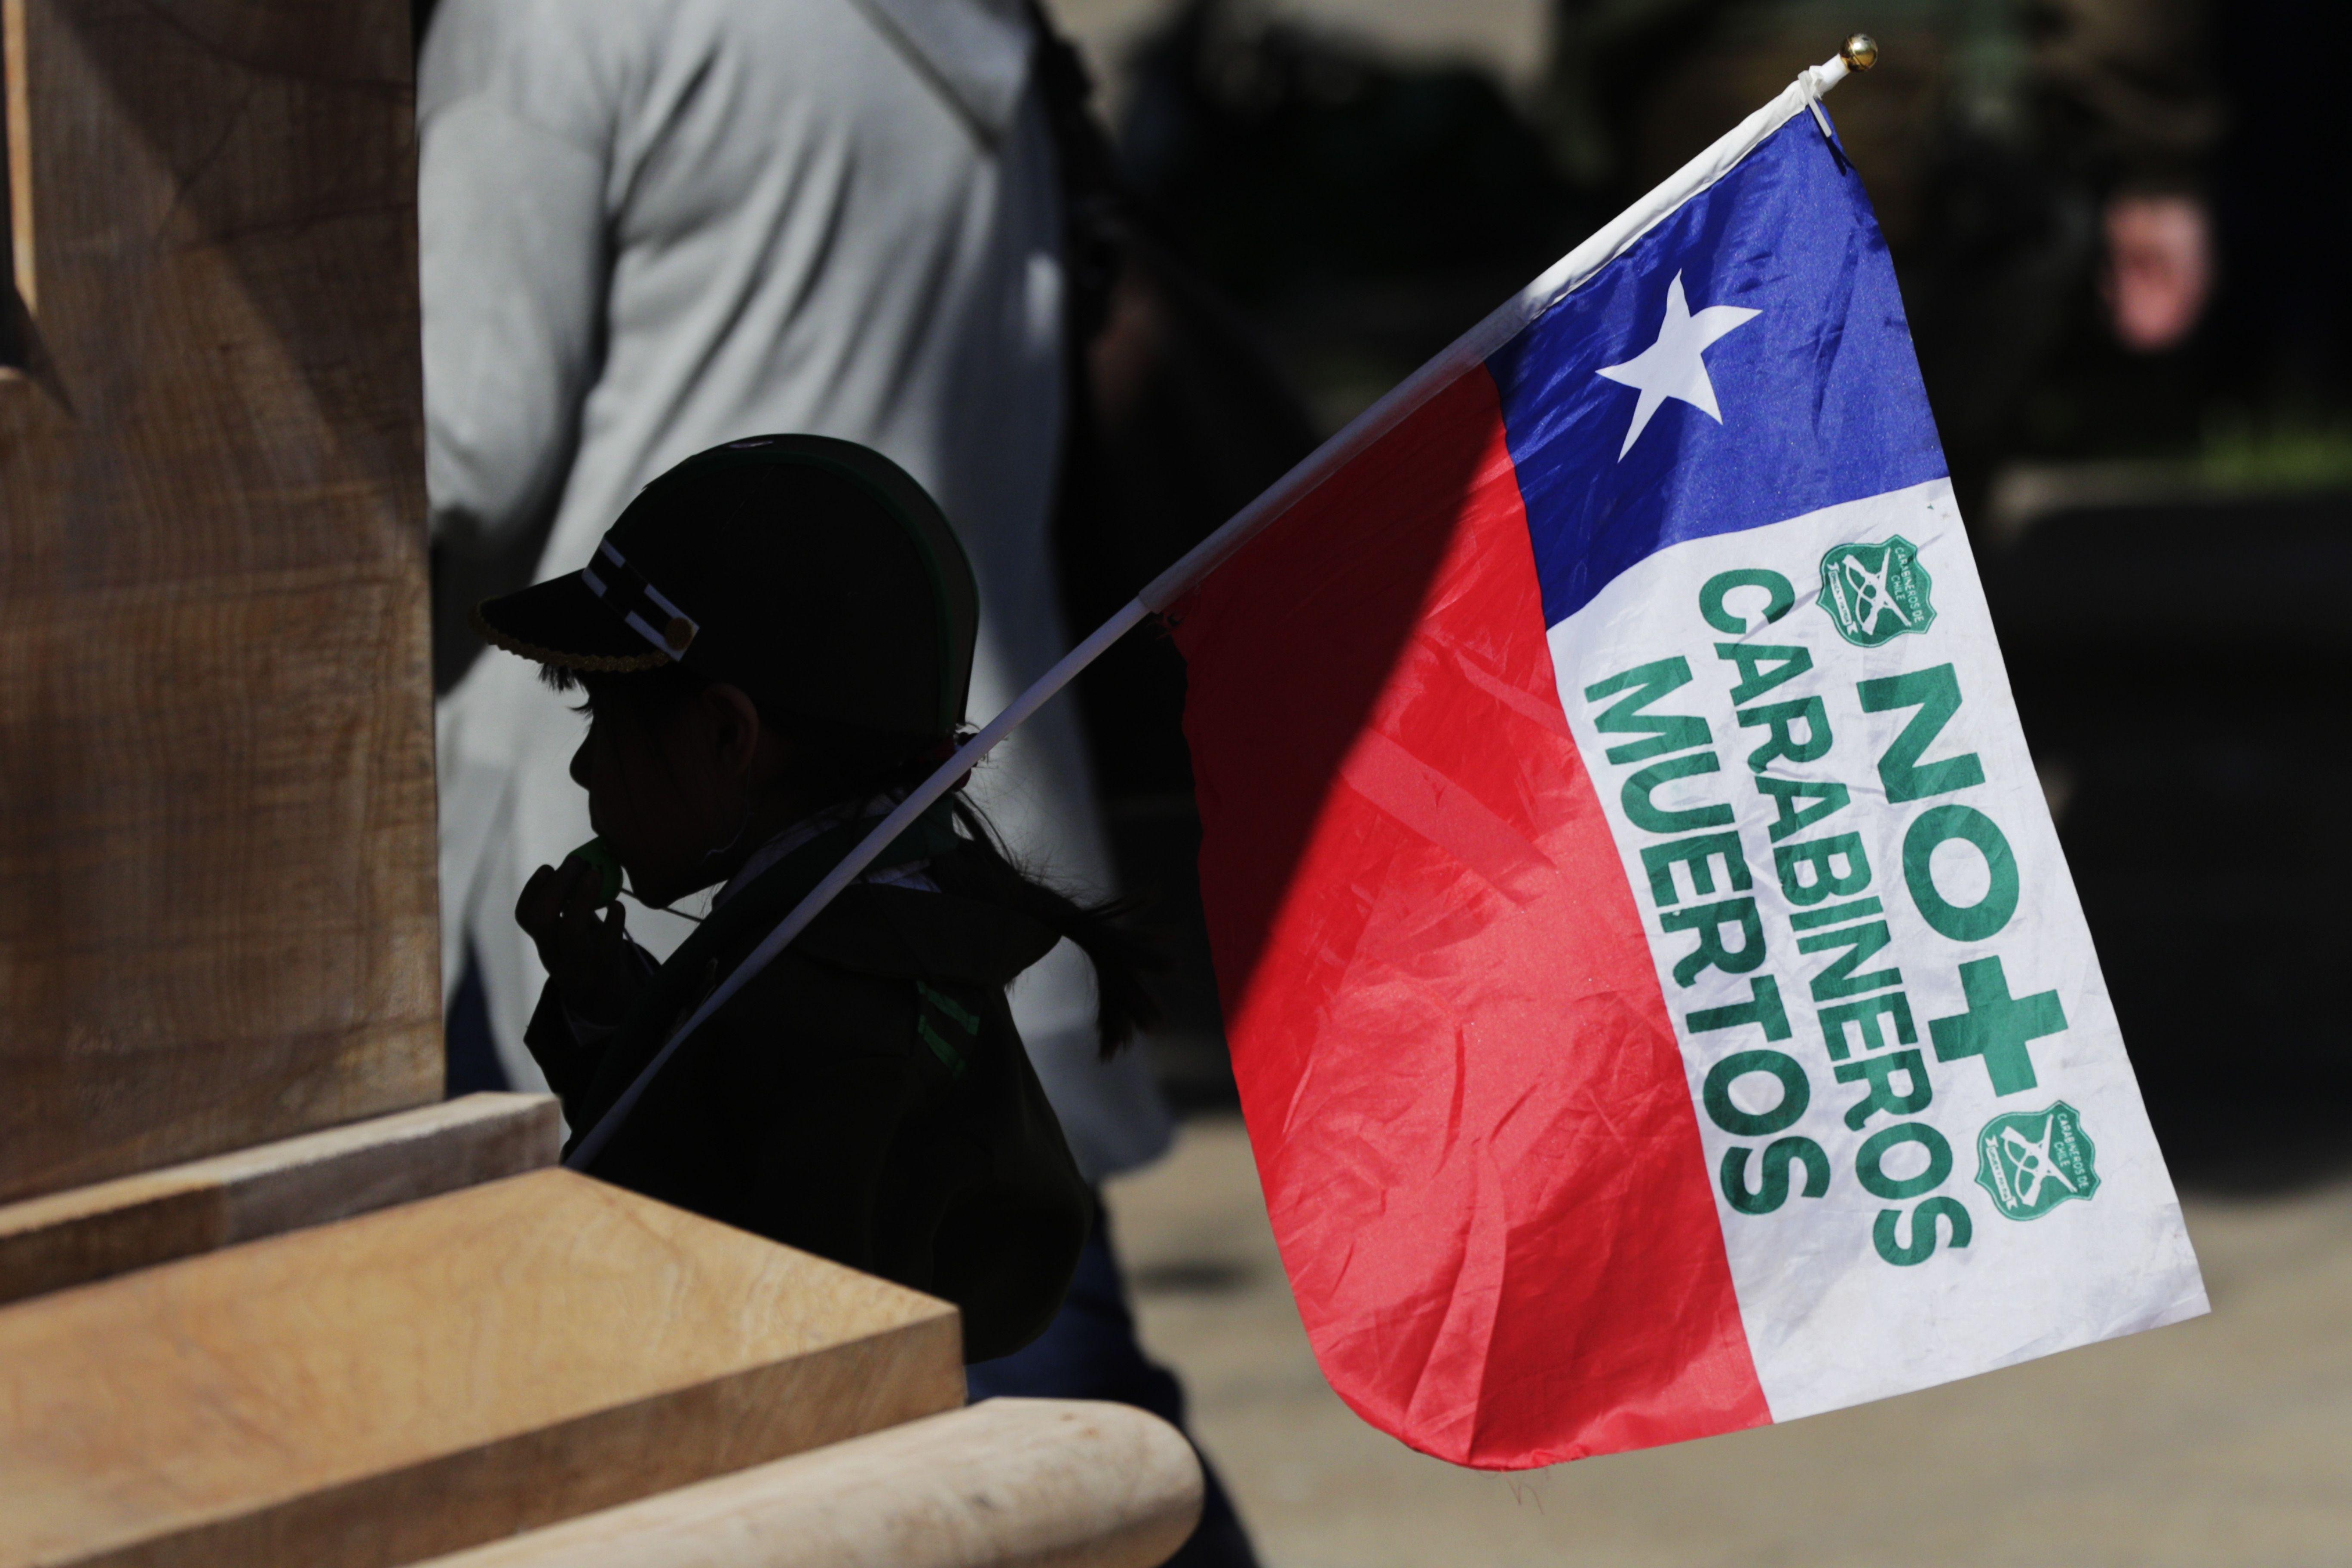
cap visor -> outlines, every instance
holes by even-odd
[[[618,672],[648,668],[670,662],[670,657],[656,648],[620,618],[574,573],[480,604],[472,615],[476,629],[491,645],[542,664],[574,669]]]

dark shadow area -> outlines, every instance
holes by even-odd
[[[1045,93],[1063,157],[1072,297],[1069,362],[1073,409],[1054,526],[1064,614],[1073,635],[1083,637],[1311,451],[1317,436],[1304,403],[1261,339],[1130,179],[1089,102],[1091,89],[1076,53],[1050,41],[1041,60]],[[1125,638],[1082,675],[1076,688],[1121,884],[1142,903],[1141,921],[1169,962],[1157,989],[1163,1016],[1148,1041],[1154,1069],[1181,1111],[1233,1105],[1235,1097],[1194,866],[1201,834],[1183,725],[1184,663],[1158,626]]]
[[[2206,1190],[2266,1190],[2352,1170],[2352,1018],[2339,1003],[2352,912],[2340,889],[2352,875],[2352,838],[2342,826],[2343,778],[2352,763],[2352,632],[2341,608],[2352,593],[2352,497],[2076,511],[2046,518],[2009,550],[1986,552],[1986,581],[2017,696],[2152,1120],[2179,1183]]]
[[[18,194],[13,184],[17,149],[10,144],[9,105],[0,100],[0,372],[12,372],[29,379],[47,393],[60,407],[71,412],[71,400],[43,342],[24,288],[19,287],[16,264],[18,241],[16,210]],[[6,29],[0,29],[0,84],[9,79]]]
[[[11,182],[13,164],[6,103],[0,100],[0,370],[28,371],[31,363],[31,321],[16,282],[15,249],[14,192]],[[8,80],[9,62],[5,29],[0,29],[0,84]]]
[[[1137,1295],[1196,1297],[1231,1295],[1246,1289],[1255,1278],[1255,1271],[1244,1264],[1207,1259],[1190,1259],[1141,1265],[1129,1269],[1129,1284]]]
[[[469,951],[460,983],[446,1006],[446,1058],[445,1099],[476,1092],[506,1090],[513,1089],[497,1055],[488,1011],[486,992],[478,963]]]
[[[1463,67],[1414,67],[1386,60],[1351,40],[1285,21],[1266,22],[1229,0],[1188,0],[1134,57],[1120,147],[1131,177],[1209,274],[1268,335],[1287,371],[1310,392],[1318,421],[1328,433],[1468,328],[1608,216],[1562,182],[1538,132],[1485,73]]]
[[[1081,393],[1055,527],[1065,615],[1074,636],[1085,636],[1307,455],[1316,443],[1304,408],[1243,321],[1174,253],[1131,234],[1101,331],[1087,351],[1077,383]],[[1155,1070],[1180,1111],[1236,1103],[1194,866],[1201,833],[1183,732],[1184,661],[1156,623],[1129,635],[1081,676],[1076,689],[1121,885],[1143,901],[1142,921],[1170,965],[1156,985],[1163,1017],[1149,1041]]]
[[[5,243],[0,243],[0,370],[24,372],[30,368],[29,319],[14,284]],[[5,211],[5,184],[0,184],[0,211]],[[5,226],[0,226],[0,241],[5,241]]]
[[[432,668],[435,697],[446,696],[464,678],[488,647],[473,626],[471,613],[482,601],[528,586],[552,531],[558,496],[551,498],[528,527],[518,531],[493,548],[481,547],[478,537],[432,540],[429,552]]]

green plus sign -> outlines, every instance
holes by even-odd
[[[1961,963],[1959,973],[1969,1009],[1967,1014],[1930,1020],[1929,1026],[1936,1055],[1940,1062],[1981,1056],[1998,1096],[2032,1089],[2038,1083],[2028,1047],[2031,1040],[2063,1031],[2068,1025],[2056,992],[2049,991],[2021,999],[2011,999],[2000,959],[1996,956]]]

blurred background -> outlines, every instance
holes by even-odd
[[[2347,342],[2345,145],[2352,7],[2333,0],[1049,0],[1091,68],[1124,176],[1154,240],[1230,305],[1233,334],[1304,412],[1235,472],[1329,432],[1857,28],[1880,39],[1883,61],[1829,104],[1880,214],[2031,741],[2156,1122],[2184,1192],[2217,1309],[2213,1320],[1798,1426],[1507,1480],[1446,1470],[1357,1424],[1320,1384],[1281,1282],[1237,1121],[1189,872],[1197,833],[1179,733],[1181,671],[1168,650],[1137,640],[1083,690],[1123,875],[1151,892],[1180,964],[1154,1065],[1189,1121],[1175,1157],[1112,1187],[1147,1341],[1192,1387],[1198,1436],[1225,1473],[1268,1563],[1930,1562],[2313,1563],[2352,1559],[2352,1026],[2337,999],[2352,935],[2343,798],[2352,561],[2352,342]],[[1065,595],[1074,626],[1091,626],[1190,539],[1172,521],[1164,537],[1064,540]],[[1109,331],[1092,365],[1117,445],[1124,331]],[[1180,412],[1162,384],[1133,393],[1132,424]]]

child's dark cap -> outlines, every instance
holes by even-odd
[[[626,671],[677,662],[782,711],[910,735],[946,735],[963,721],[977,630],[978,595],[970,562],[945,516],[920,486],[883,455],[854,443],[803,434],[740,439],[689,458],[651,482],[623,512],[584,569],[482,604],[474,614],[478,630],[493,645],[541,663],[584,670]]]

